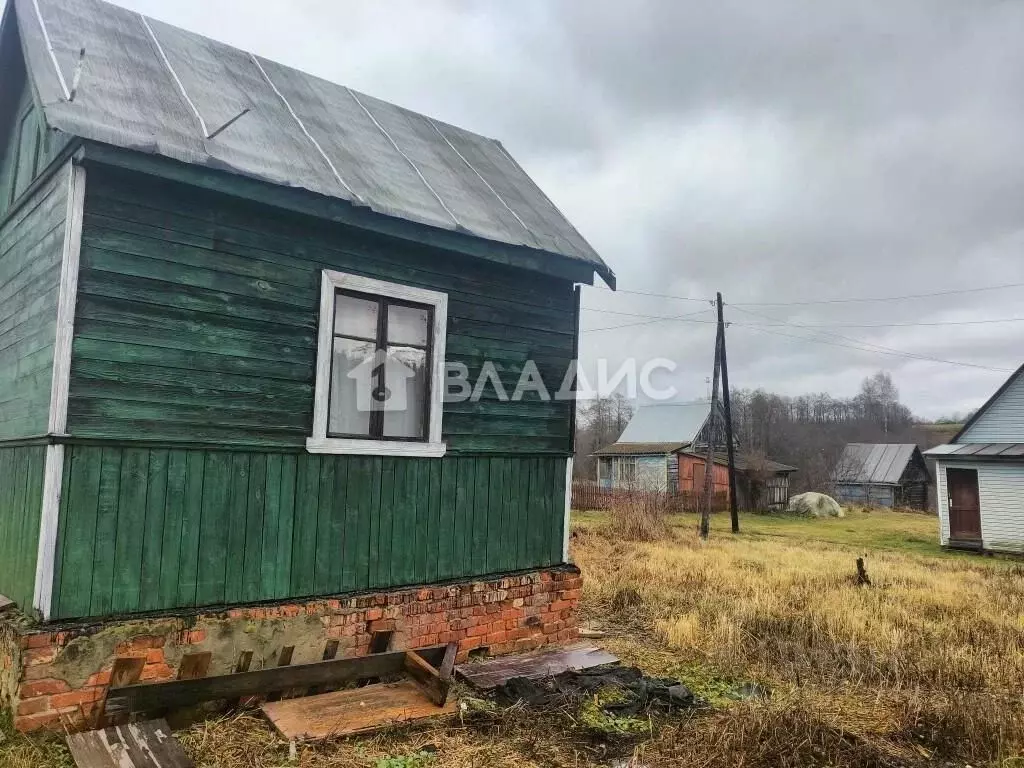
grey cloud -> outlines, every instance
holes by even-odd
[[[989,0],[897,0],[885,4],[829,0],[726,0],[710,3],[652,0],[625,3],[602,0],[346,3],[311,0],[285,4],[236,0],[121,0],[122,4],[502,140],[616,270],[622,288],[707,298],[720,289],[728,302],[787,302],[846,296],[891,296],[1024,281],[1024,47],[1024,4]],[[848,396],[873,369],[888,368],[915,411],[930,416],[978,405],[999,383],[1003,374],[856,351],[832,336],[811,343],[774,334],[811,335],[792,326],[755,331],[738,308],[728,310],[731,373],[736,384],[795,394],[811,388]],[[864,323],[1024,316],[1022,288],[888,303],[749,308],[797,323]],[[680,362],[675,379],[687,397],[704,394],[714,326],[680,321],[583,334],[584,359],[667,356]],[[1024,323],[989,326],[830,330],[852,338],[931,356],[1012,369],[1020,363]],[[698,304],[587,289],[584,306],[632,313],[676,315],[702,308]],[[583,328],[625,325],[643,319],[587,311]]]

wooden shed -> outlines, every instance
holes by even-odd
[[[446,369],[473,382],[489,366],[509,394],[532,360],[553,393],[571,372],[577,351],[579,285],[615,275],[498,142],[98,0],[11,0],[0,31],[0,561],[0,591],[43,622],[323,597],[556,568],[567,562],[567,487],[573,442],[573,403],[528,394],[517,401],[486,387],[480,398],[454,399]]]
[[[920,450],[915,444],[879,444],[851,443],[846,446],[833,471],[833,480],[836,490],[836,498],[842,502],[869,505],[926,509],[928,504],[928,488],[932,482],[931,476]]]

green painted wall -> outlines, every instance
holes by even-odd
[[[0,218],[8,211],[10,207],[24,192],[32,181],[53,157],[50,133],[45,130],[41,115],[25,76],[23,59],[8,52],[5,61],[0,63],[0,71],[3,71],[4,83],[0,93]]]
[[[40,187],[0,225],[0,439],[38,436],[47,432],[60,275],[66,211],[67,173],[61,169]]]
[[[556,457],[454,457],[423,459],[310,455],[303,453],[162,449],[77,445],[67,446],[54,591],[54,619],[319,595],[429,582],[553,564],[561,561],[565,459]]]
[[[449,296],[448,360],[465,363],[473,376],[487,359],[494,361],[510,394],[527,359],[534,359],[553,390],[560,384],[573,354],[575,307],[571,283],[413,245],[204,191],[94,166],[89,168],[70,392],[69,431],[75,435],[119,440],[148,439],[213,443],[219,445],[303,446],[312,426],[313,383],[321,269],[330,268],[447,292]],[[491,390],[484,402],[445,405],[444,436],[452,452],[567,453],[571,448],[568,402],[543,402],[533,394],[521,402],[500,402]]]
[[[0,593],[15,601],[23,608],[31,608],[33,600],[46,446],[21,446],[17,447],[0,447]]]

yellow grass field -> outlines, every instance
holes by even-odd
[[[652,542],[622,541],[603,512],[575,514],[571,553],[585,574],[582,623],[608,632],[602,644],[651,674],[680,678],[713,705],[707,710],[659,718],[637,735],[594,734],[566,712],[531,713],[520,708],[472,714],[448,723],[295,750],[294,757],[259,718],[250,714],[205,722],[178,735],[199,766],[365,766],[369,768],[609,766],[632,757],[636,766],[820,766],[845,765],[1024,766],[1024,561],[945,552],[938,548],[935,517],[884,511],[854,511],[845,519],[811,520],[790,517],[743,516],[741,535],[731,535],[726,516],[715,516],[709,543],[698,542],[695,516],[672,517],[666,538]],[[8,735],[0,745],[1,768],[69,765],[57,741]],[[864,556],[871,585],[857,585],[855,558]]]

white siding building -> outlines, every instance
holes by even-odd
[[[925,453],[936,460],[937,495],[940,523],[940,542],[946,546],[1005,552],[1024,553],[1024,366],[1021,366],[967,423],[950,444],[931,449]]]

